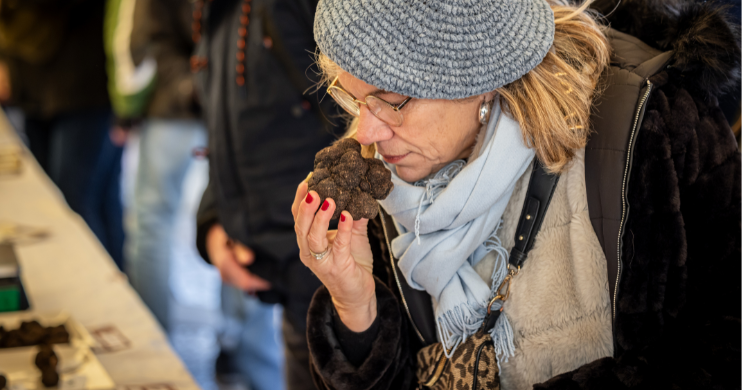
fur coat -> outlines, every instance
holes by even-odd
[[[629,209],[622,236],[621,274],[615,307],[614,356],[601,358],[535,385],[534,389],[612,389],[693,388],[740,389],[740,291],[740,207],[740,154],[734,137],[716,99],[739,79],[740,49],[734,30],[711,4],[690,4],[667,1],[623,0],[617,10],[608,17],[613,27],[635,36],[656,49],[675,51],[669,66],[649,78],[654,88],[647,102],[635,145],[627,194]],[[414,355],[421,345],[399,299],[380,222],[373,219],[369,229],[375,263],[373,272],[379,280],[377,287],[379,326],[368,347],[367,356],[355,365],[348,359],[334,329],[335,315],[326,289],[318,290],[308,313],[308,337],[315,379],[320,389],[415,389]],[[611,10],[605,1],[600,9],[605,15]]]

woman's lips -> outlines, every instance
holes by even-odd
[[[407,156],[410,153],[405,153],[407,154],[399,155],[389,155],[381,154],[381,155],[385,161],[391,164],[395,164],[397,163]]]

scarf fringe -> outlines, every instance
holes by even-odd
[[[448,359],[452,357],[458,345],[466,340],[466,338],[475,333],[480,329],[486,309],[480,305],[476,305],[472,307],[465,303],[455,307],[442,315],[436,320],[437,333],[445,354]]]
[[[501,373],[502,369],[500,365],[501,362],[508,362],[509,358],[515,355],[514,335],[508,319],[505,313],[503,312],[498,319],[494,327],[490,332],[495,350],[499,373]]]
[[[507,250],[502,245],[498,232],[504,221],[500,220],[493,234],[482,244],[489,250],[497,253],[492,275],[492,295],[484,300],[483,304],[470,306],[465,303],[453,308],[439,317],[436,321],[437,333],[445,354],[447,358],[452,358],[457,346],[480,329],[486,315],[487,306],[507,274],[507,267],[509,255]],[[499,372],[501,372],[500,362],[507,362],[510,357],[515,356],[514,334],[506,314],[502,312],[490,333],[494,345]]]

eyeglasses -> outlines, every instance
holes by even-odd
[[[366,96],[364,101],[359,101],[350,93],[339,86],[337,77],[327,89],[327,93],[332,96],[335,101],[349,113],[358,118],[360,114],[360,105],[366,105],[370,111],[374,116],[392,126],[400,126],[403,122],[403,114],[400,110],[413,98],[409,97],[398,105],[394,105],[376,96],[370,95]]]

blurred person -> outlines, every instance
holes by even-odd
[[[200,119],[200,108],[195,98],[190,59],[194,46],[191,28],[193,17],[192,4],[184,0],[109,0],[107,18],[107,43],[109,59],[110,87],[114,109],[122,126],[127,127],[138,121],[140,133],[139,157],[135,188],[134,206],[136,217],[136,227],[133,235],[135,250],[127,259],[126,268],[131,283],[165,329],[171,332],[170,311],[174,298],[169,281],[177,216],[184,193],[183,184],[190,167],[195,162],[194,153],[206,146],[206,130]],[[244,377],[252,389],[279,389],[283,381],[282,372],[283,357],[280,341],[280,329],[273,305],[261,304],[256,298],[236,299],[240,292],[231,286],[222,286],[221,305],[225,315],[221,341],[225,354],[233,357],[233,371],[245,371]],[[220,374],[228,374],[224,368]]]
[[[137,122],[139,131],[139,157],[135,183],[134,206],[136,226],[133,232],[134,253],[126,258],[126,269],[130,282],[165,329],[169,330],[169,304],[173,297],[169,284],[170,259],[172,255],[175,229],[174,223],[184,194],[182,188],[185,177],[194,160],[193,149],[205,146],[205,130],[198,119],[199,109],[193,97],[189,58],[193,48],[190,32],[191,9],[189,2],[161,0],[109,0],[107,7],[107,46],[110,93],[119,127],[128,128]],[[161,12],[159,21],[155,17],[155,12]]]
[[[334,140],[334,123],[325,119],[333,116],[335,108],[329,99],[321,106],[319,97],[306,95],[305,91],[315,84],[317,76],[312,54],[316,49],[312,28],[313,14],[317,1],[305,0],[247,0],[199,1],[195,2],[197,19],[194,28],[200,39],[193,64],[196,71],[197,85],[209,132],[209,185],[203,197],[198,216],[197,244],[203,257],[216,266],[225,282],[247,292],[256,294],[264,302],[284,305],[283,330],[286,357],[287,385],[289,389],[312,389],[305,329],[307,309],[313,293],[319,285],[316,278],[298,262],[293,218],[289,210],[295,187],[311,170],[315,154]]]
[[[31,151],[41,166],[58,187],[72,210],[81,215],[121,270],[124,237],[120,193],[120,178],[122,147],[121,138],[110,136],[112,114],[107,94],[104,50],[102,44],[102,34],[105,0],[7,0],[0,2],[0,78],[0,99],[23,110],[25,117],[25,130]]]

